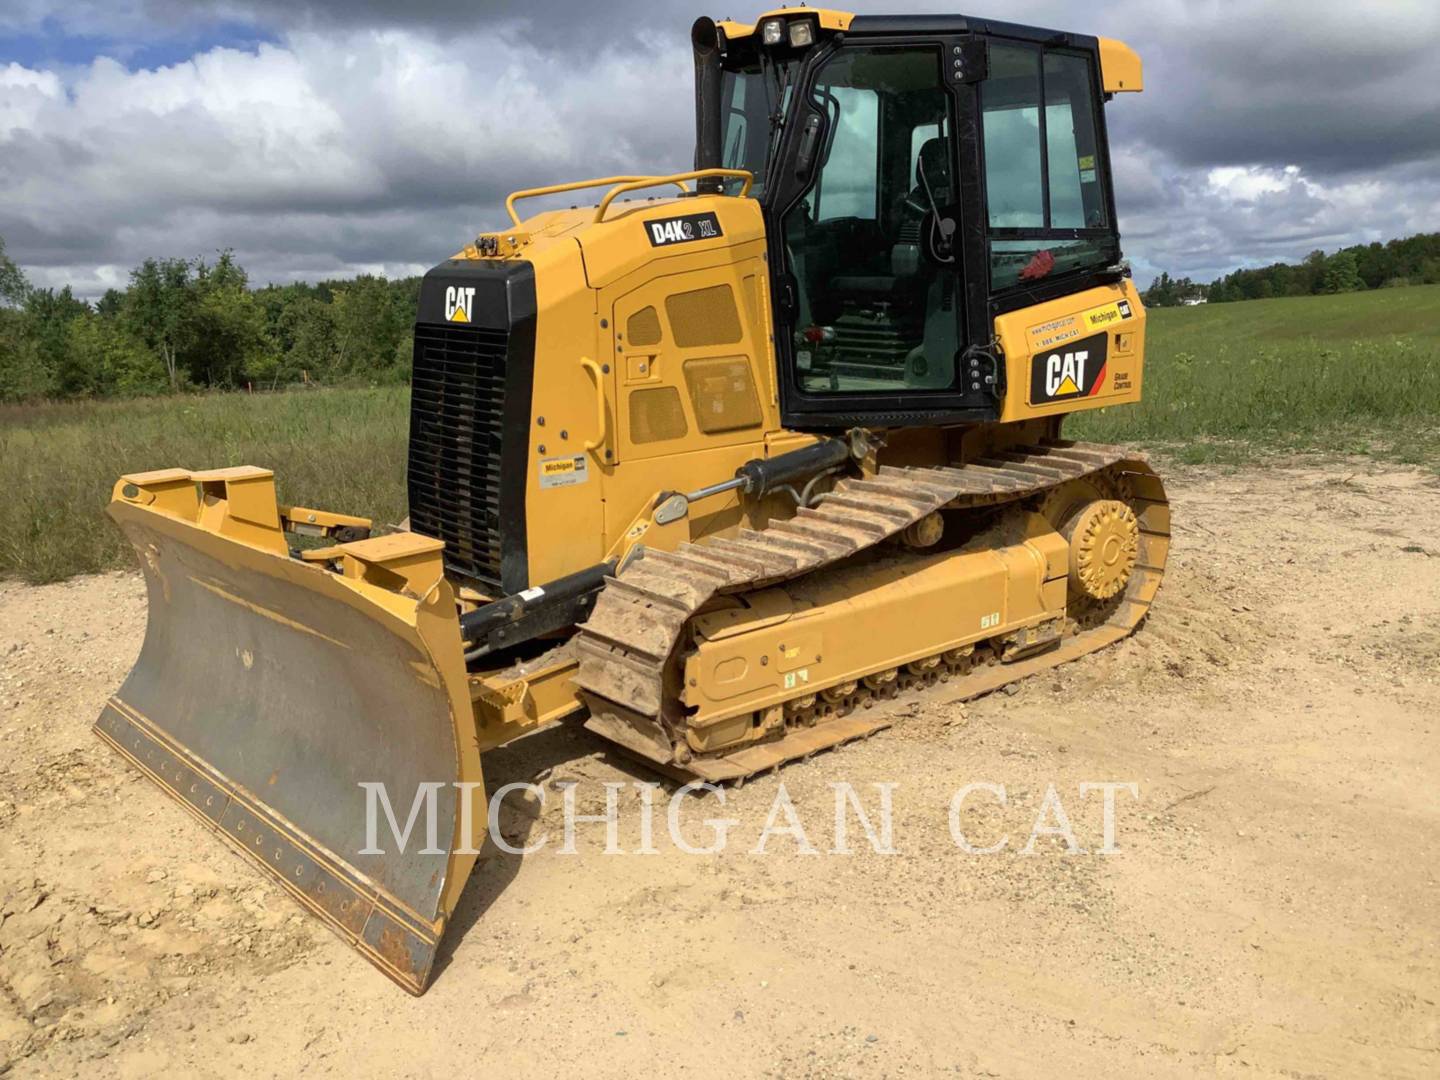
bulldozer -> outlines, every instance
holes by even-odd
[[[97,734],[410,993],[421,993],[487,831],[483,753],[556,721],[582,722],[622,753],[683,784],[730,784],[885,729],[900,694],[969,698],[1115,643],[1136,629],[1157,594],[1168,552],[1169,514],[1162,482],[1139,453],[1062,436],[1068,414],[1140,400],[1147,319],[1119,245],[1104,109],[1115,95],[1142,90],[1141,59],[1121,41],[953,15],[867,16],[797,6],[746,23],[700,18],[694,25],[695,167],[669,175],[623,175],[516,191],[505,200],[509,226],[479,235],[423,277],[414,334],[407,473],[408,519],[398,526],[278,500],[274,473],[253,466],[132,473],[118,479],[108,511],[135,548],[148,590],[148,625],[137,664],[97,720]],[[366,833],[366,801],[380,785],[397,807],[426,808],[438,822],[438,843],[378,846]],[[518,204],[544,196],[559,207],[521,216]]]

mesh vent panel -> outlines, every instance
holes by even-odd
[[[629,344],[633,346],[648,346],[660,343],[662,336],[661,326],[657,310],[652,306],[647,306],[631,315],[627,323],[626,334]]]
[[[742,336],[742,327],[732,289],[726,284],[670,295],[665,302],[666,310],[675,344],[681,347],[693,347],[738,343]]]
[[[698,425],[703,433],[709,434],[756,426],[763,420],[749,363],[744,357],[694,359],[686,362],[683,370]]]
[[[678,389],[672,386],[634,390],[629,396],[630,435],[633,442],[639,444],[684,437],[688,430]]]

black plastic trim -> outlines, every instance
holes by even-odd
[[[498,526],[500,557],[498,580],[476,575],[473,567],[462,564],[447,547],[446,564],[453,572],[476,581],[486,591],[520,592],[529,586],[525,493],[528,470],[528,443],[533,386],[537,311],[534,266],[525,260],[448,260],[427,273],[421,285],[416,326],[463,327],[494,337],[504,333],[503,401],[498,432],[475,431],[470,434],[500,442]],[[420,433],[429,417],[420,414],[425,402],[412,391],[410,454],[411,467],[406,486],[412,507],[420,493],[414,473]],[[475,289],[468,320],[458,324],[446,319],[446,291],[451,287]],[[435,467],[453,471],[451,463],[437,462]],[[444,504],[435,508],[437,516],[446,513]],[[417,361],[422,337],[417,333]]]

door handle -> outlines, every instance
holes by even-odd
[[[814,159],[821,121],[818,114],[811,113],[806,119],[802,127],[800,146],[796,158],[795,175],[800,179],[807,178]]]
[[[596,389],[598,438],[584,442],[584,451],[593,453],[609,441],[608,415],[603,380],[604,372],[599,364],[587,357],[581,357],[580,364],[594,379]],[[608,450],[602,455],[596,455],[597,460],[607,460],[611,454]]]

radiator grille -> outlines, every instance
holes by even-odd
[[[445,541],[444,559],[448,569],[475,580],[498,595],[501,591],[501,439],[509,332],[505,330],[420,323],[415,328],[408,480],[408,494],[412,530]]]

